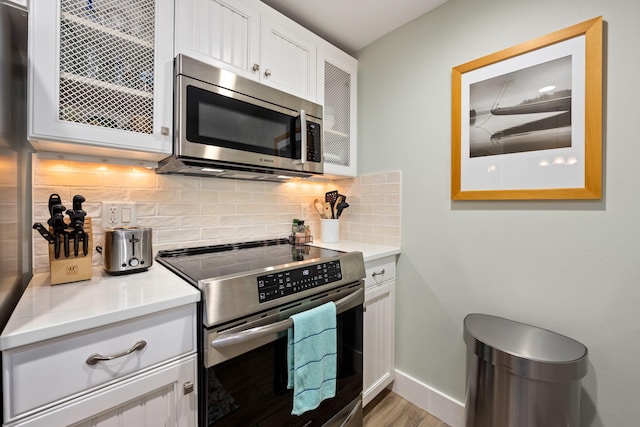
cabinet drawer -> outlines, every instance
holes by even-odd
[[[385,281],[390,280],[395,278],[396,268],[396,263],[395,256],[390,256],[367,262],[365,265],[366,273],[365,288],[381,284]]]
[[[98,427],[122,426],[149,427],[165,426],[178,427],[195,427],[197,415],[196,392],[184,392],[186,383],[196,384],[197,363],[195,354],[155,368],[144,373],[99,389],[10,424],[5,424],[6,427],[51,427],[55,426]]]
[[[84,391],[130,376],[159,364],[196,351],[195,326],[195,304],[192,304],[67,336],[3,352],[3,383],[5,411],[4,415],[5,421],[78,394]],[[86,362],[91,355],[113,356],[125,353],[142,340],[147,344],[143,347],[111,360],[99,361],[93,365]]]

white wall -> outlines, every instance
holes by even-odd
[[[403,176],[402,201],[402,254],[399,259],[397,302],[397,368],[454,399],[464,401],[465,346],[462,340],[463,318],[469,312],[490,313],[542,327],[576,338],[590,349],[590,369],[583,381],[582,426],[637,426],[640,419],[640,225],[640,190],[640,141],[637,128],[640,115],[640,53],[640,2],[625,0],[544,0],[534,1],[494,0],[450,0],[442,6],[385,37],[359,52],[359,164],[363,173],[400,169]],[[600,201],[451,202],[450,197],[450,161],[451,67],[601,15],[605,19],[604,198]]]

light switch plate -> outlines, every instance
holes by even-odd
[[[134,226],[136,225],[136,203],[104,202],[103,202],[103,227]]]

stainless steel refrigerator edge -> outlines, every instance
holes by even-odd
[[[4,328],[19,299],[32,276],[32,263],[31,226],[30,221],[32,217],[31,166],[31,149],[26,138],[26,111],[27,39],[27,12],[0,2],[0,204],[3,214],[0,220],[0,330]]]

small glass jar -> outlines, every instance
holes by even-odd
[[[299,220],[297,224],[297,229],[295,233],[295,244],[297,245],[301,245],[305,244],[305,227],[304,222],[303,220]]]

